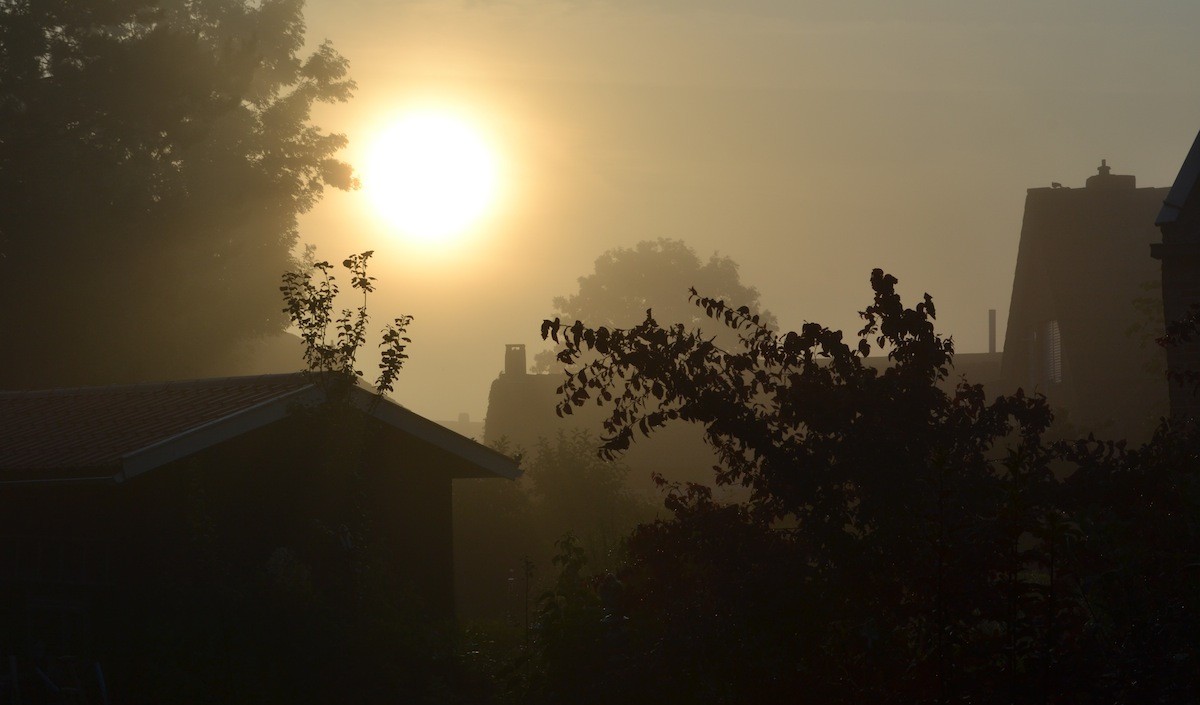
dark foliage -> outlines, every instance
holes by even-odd
[[[1069,566],[1088,613],[1084,646],[1072,665],[1089,676],[1078,680],[1087,702],[1187,703],[1200,701],[1200,430],[1193,420],[1164,423],[1148,443],[1131,451],[1118,444],[1080,441],[1066,449],[1066,454],[1080,468],[1064,483],[1064,504],[1079,521],[1080,535],[1085,539],[1074,553],[1076,563]]]
[[[312,126],[308,117],[315,102],[347,100],[353,88],[345,61],[327,43],[305,57],[302,0],[210,0],[163,4],[147,0],[20,0],[0,4],[0,264],[0,322],[6,342],[0,348],[0,386],[14,388],[196,376],[222,367],[237,342],[284,328],[272,280],[293,264],[291,253],[297,239],[297,217],[315,205],[325,187],[353,188],[350,166],[333,157],[346,140]]]
[[[1145,448],[1129,452],[1120,444],[1051,444],[1041,437],[1052,420],[1043,400],[1018,394],[987,400],[981,387],[963,384],[950,394],[938,387],[953,365],[953,346],[934,332],[932,299],[907,309],[895,291],[896,280],[876,269],[858,345],[848,346],[840,333],[809,323],[800,332],[774,333],[746,309],[692,294],[705,313],[740,333],[739,350],[731,352],[684,325],[661,328],[651,317],[628,331],[545,321],[542,332],[564,345],[559,358],[568,368],[560,411],[595,400],[611,404],[602,452],[613,456],[670,422],[697,422],[722,459],[715,481],[745,485],[752,493],[745,505],[722,506],[701,486],[673,490],[667,500],[674,517],[641,527],[629,538],[629,563],[611,578],[576,579],[549,597],[541,616],[542,635],[530,658],[529,697],[545,701],[612,702],[1192,702],[1196,695],[1195,587],[1197,494],[1194,432],[1165,429]],[[879,372],[862,363],[875,348],[887,354],[891,365]]]
[[[284,273],[280,287],[285,303],[284,311],[298,331],[303,344],[306,370],[353,385],[365,374],[357,368],[357,353],[367,342],[367,328],[370,319],[367,308],[367,297],[375,288],[375,277],[367,275],[367,265],[374,251],[350,255],[341,264],[350,273],[352,290],[362,293],[361,305],[353,309],[345,308],[335,317],[338,296],[340,291],[332,265],[326,261],[315,261],[314,249],[310,246],[305,252],[305,260],[300,268]],[[412,340],[405,334],[413,316],[404,315],[396,318],[382,329],[380,342],[381,358],[374,386],[381,395],[393,391],[395,381],[408,356],[406,350]]]

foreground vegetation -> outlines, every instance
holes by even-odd
[[[393,596],[356,591],[355,610],[315,643],[327,666],[300,678],[327,685],[289,690],[288,699],[332,692],[321,675],[356,652],[375,675],[338,681],[335,691],[367,701],[562,703],[968,703],[1188,703],[1200,697],[1199,544],[1200,430],[1191,421],[1164,422],[1146,445],[1057,438],[1045,399],[1019,393],[989,399],[981,387],[963,382],[947,393],[943,383],[953,372],[953,345],[935,332],[933,299],[906,308],[895,289],[896,279],[876,270],[857,343],[814,323],[797,332],[777,332],[748,311],[692,293],[696,306],[737,335],[737,349],[719,348],[713,336],[647,319],[629,330],[545,322],[542,331],[561,345],[564,407],[601,401],[609,410],[599,454],[612,461],[638,437],[676,423],[700,424],[723,462],[713,482],[745,487],[745,502],[719,503],[708,486],[662,484],[664,504],[657,518],[623,489],[623,466],[596,459],[589,435],[559,436],[528,452],[522,484],[492,483],[464,493],[459,509],[460,584],[491,585],[507,570],[511,588],[503,595],[468,594],[465,628],[431,622]],[[881,371],[863,362],[871,354],[886,354],[892,364]],[[349,648],[372,635],[366,652]]]
[[[814,324],[779,334],[749,310],[695,295],[696,310],[726,330],[698,335],[690,324],[663,327],[651,318],[630,328],[543,325],[567,368],[564,407],[600,400],[612,411],[602,432],[607,459],[668,424],[699,424],[724,463],[712,481],[747,488],[746,502],[721,505],[704,485],[665,486],[661,517],[622,491],[621,469],[591,457],[586,436],[554,438],[529,451],[525,484],[474,494],[476,523],[459,522],[466,578],[512,570],[514,592],[490,603],[477,593],[467,628],[431,618],[415,596],[394,592],[387,557],[371,552],[370,521],[350,502],[324,519],[325,538],[343,545],[341,579],[322,585],[300,555],[280,550],[250,574],[230,575],[196,521],[194,571],[147,594],[119,594],[96,632],[120,637],[105,662],[116,692],[140,702],[903,703],[1193,703],[1200,700],[1199,428],[1191,421],[1164,422],[1146,445],[1051,439],[1052,417],[1043,399],[1018,393],[990,399],[973,384],[946,393],[939,384],[953,374],[953,345],[935,332],[933,301],[903,306],[891,277],[876,271],[858,342]],[[0,316],[11,344],[0,349],[0,373],[11,388],[202,374],[243,340],[284,326],[270,276],[292,263],[298,221],[327,187],[353,188],[351,169],[334,157],[345,141],[310,124],[312,106],[351,95],[345,61],[327,44],[306,56],[299,0],[167,3],[53,1],[0,4],[5,99],[0,106],[0,179],[10,205],[0,216]],[[555,301],[562,315],[577,316],[596,290],[629,294],[628,280],[649,285],[597,314],[612,323],[658,298],[663,272],[691,271],[712,291],[754,305],[758,293],[741,285],[727,257],[703,263],[679,243],[662,241],[603,256],[576,296]],[[353,356],[366,340],[365,306],[335,314],[329,264],[309,261],[309,269],[283,281],[290,319],[302,331],[312,368],[357,377]],[[310,492],[354,497],[356,479],[339,472],[353,455],[355,429],[335,424]],[[407,316],[386,327],[379,389],[389,390],[405,357]],[[369,253],[346,260],[353,288],[365,296],[373,286],[364,269]],[[864,365],[867,355],[887,355],[893,364],[882,372]]]
[[[858,344],[816,324],[782,335],[764,326],[748,311],[695,295],[696,305],[740,334],[741,348],[731,353],[681,326],[662,328],[651,318],[627,331],[545,322],[543,331],[563,344],[564,406],[611,398],[602,453],[616,456],[636,437],[672,423],[700,423],[725,464],[714,481],[748,486],[751,498],[741,505],[719,505],[703,486],[666,487],[667,518],[641,525],[627,538],[625,562],[615,570],[588,574],[585,553],[571,539],[560,543],[558,582],[540,598],[531,642],[501,675],[497,690],[520,702],[823,702],[1114,702],[1194,703],[1200,694],[1198,510],[1200,433],[1192,422],[1164,423],[1148,444],[1132,449],[1119,442],[1048,440],[1052,417],[1043,399],[1018,393],[989,400],[980,387],[964,383],[948,394],[937,385],[951,374],[954,347],[934,330],[932,299],[907,309],[895,291],[896,280],[876,269]],[[873,351],[887,354],[893,364],[881,373],[862,363]]]

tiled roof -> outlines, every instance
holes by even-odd
[[[297,403],[318,403],[326,399],[327,386],[302,373],[23,392],[0,392],[0,484],[89,480],[120,482],[289,416]],[[358,381],[349,396],[349,403],[400,434],[438,450],[440,469],[454,477],[517,477],[521,473],[513,460],[414,413]]]
[[[288,396],[312,385],[302,374],[274,375],[22,392],[0,392],[0,469],[11,471],[44,470],[119,470],[124,456],[168,440],[186,432]]]

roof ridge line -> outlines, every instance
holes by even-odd
[[[101,385],[91,385],[22,390],[0,390],[0,396],[6,397],[29,396],[62,396],[88,394],[100,394],[124,391],[136,391],[160,389],[170,389],[184,387],[210,387],[233,382],[249,383],[254,382],[266,382],[291,378],[299,378],[311,373],[304,371],[284,373],[272,373],[257,375],[244,375],[220,377],[204,377],[175,380],[165,380],[129,383],[117,383]]]
[[[245,407],[159,440],[137,449],[125,453],[120,456],[120,470],[117,474],[118,482],[133,478],[147,469],[137,468],[138,458],[162,449],[183,439],[198,438],[211,430],[241,417],[245,418],[257,412],[307,394],[314,390],[323,391],[316,385],[310,382],[302,386],[261,401],[251,406]],[[155,465],[170,461],[161,461]]]

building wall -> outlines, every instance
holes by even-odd
[[[1166,410],[1165,355],[1153,340],[1162,334],[1162,321],[1156,316],[1159,274],[1157,263],[1149,256],[1149,244],[1157,238],[1154,221],[1168,188],[1137,188],[1134,177],[1110,174],[1105,166],[1089,180],[1084,188],[1031,188],[1027,194],[1004,350],[1002,378],[1006,391],[1041,392],[1075,430],[1113,437],[1142,438]]]
[[[244,590],[268,578],[283,558],[301,570],[313,589],[326,596],[349,595],[368,579],[368,588],[408,604],[414,613],[445,617],[454,615],[451,479],[439,451],[375,422],[341,424],[331,428],[289,420],[244,434],[240,438],[118,484],[0,485],[0,653],[28,653],[39,647],[56,654],[136,653],[138,644],[124,644],[111,622],[115,615],[162,610],[188,612],[190,604],[153,604],[159,596]],[[363,448],[358,456],[346,448]]]
[[[1162,242],[1152,245],[1152,255],[1161,261],[1163,312],[1166,322],[1180,321],[1193,312],[1195,306],[1200,305],[1200,200],[1196,195],[1200,181],[1195,181],[1200,155],[1200,135],[1182,166],[1160,217]],[[1181,418],[1200,418],[1200,396],[1195,381],[1179,378],[1200,373],[1200,336],[1193,335],[1193,339],[1170,346],[1167,351],[1169,369],[1174,373],[1169,389],[1172,415]]]
[[[1166,321],[1179,321],[1193,311],[1193,306],[1200,302],[1200,238],[1195,242],[1172,242],[1172,247],[1160,249],[1164,316]],[[1172,416],[1200,418],[1200,395],[1197,388],[1200,380],[1193,381],[1183,377],[1173,377],[1169,388]],[[1195,339],[1188,341],[1182,341],[1168,348],[1167,355],[1169,369],[1182,375],[1200,373],[1200,341]],[[1164,242],[1168,238],[1164,229]]]

